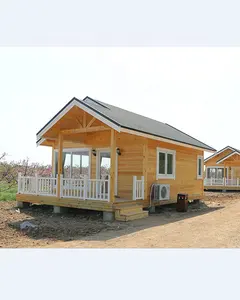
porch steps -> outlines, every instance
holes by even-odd
[[[148,217],[148,211],[144,211],[142,208],[142,206],[134,204],[130,204],[132,205],[126,205],[117,207],[115,211],[115,219],[119,221],[130,221],[138,219],[140,219]]]

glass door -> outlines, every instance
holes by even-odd
[[[110,173],[111,159],[111,155],[110,150],[98,150],[97,152],[97,156],[96,177],[97,179],[101,179],[106,180],[110,178]],[[115,195],[117,195],[117,190],[118,192],[117,185],[118,167],[118,156],[116,155],[115,182]],[[108,183],[106,183],[105,188],[106,192],[108,189]]]

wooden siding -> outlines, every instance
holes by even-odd
[[[132,199],[133,176],[143,176],[143,152],[144,138],[124,133],[117,133],[117,147],[119,147],[121,151],[121,155],[118,156],[118,194],[121,198]]]
[[[175,146],[171,144],[149,140],[148,143],[148,182],[147,186],[148,192],[148,200],[149,202],[150,188],[152,183],[157,183],[170,184],[170,196],[171,200],[177,200],[177,193],[187,193],[190,199],[195,199],[203,197],[203,179],[197,179],[197,155],[203,155],[203,151],[186,148],[185,147]],[[176,150],[176,168],[175,179],[156,179],[157,153],[157,147],[165,148],[172,150]]]
[[[170,184],[170,193],[171,201],[176,201],[178,193],[189,193],[189,199],[194,199],[202,197],[203,193],[203,179],[197,179],[197,155],[203,155],[203,151],[159,141],[153,140],[143,137],[127,133],[120,133],[116,132],[116,147],[120,148],[122,154],[117,157],[118,163],[118,197],[132,200],[133,176],[145,176],[145,195],[144,206],[148,206],[149,202],[150,188],[153,183],[165,183]],[[74,107],[51,128],[44,135],[45,138],[49,137],[53,139],[52,143],[53,147],[57,149],[58,145],[58,137],[59,131],[67,130],[67,134],[63,134],[63,148],[90,148],[94,149],[103,148],[110,148],[111,142],[111,130],[92,132],[80,132],[72,134],[68,131],[71,129],[80,129],[85,126],[107,126],[98,120],[95,120],[89,115],[76,107]],[[164,148],[172,150],[176,150],[176,175],[175,179],[164,179],[156,180],[157,153],[156,148],[158,147]],[[96,157],[91,154],[91,178],[96,178]]]
[[[235,152],[229,149],[226,149],[225,151],[221,153],[210,159],[204,163],[205,167],[217,167],[228,168],[229,172],[228,177],[229,179],[236,178],[240,178],[240,161],[239,156],[235,155],[234,155],[231,157],[222,162],[223,163],[217,164],[217,162],[218,160],[233,152]],[[236,167],[233,172],[233,178],[232,176],[232,172],[231,168],[233,167],[234,168]],[[206,168],[205,170],[205,177],[206,175]],[[206,186],[205,189],[207,188]]]
[[[223,168],[224,164],[225,163],[220,164],[217,164],[217,161],[229,154],[233,152],[232,150],[228,149],[225,150],[225,151],[221,153],[210,159],[204,163],[206,167],[207,166],[220,166],[218,167],[222,166]]]

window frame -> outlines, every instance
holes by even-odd
[[[70,171],[71,177],[68,178],[72,178],[72,155],[76,153],[77,152],[88,152],[89,154],[89,160],[88,175],[90,179],[91,177],[91,156],[92,148],[65,148],[61,151],[64,152],[66,152],[71,154],[71,162]],[[58,160],[58,149],[54,149],[54,152],[52,166],[52,176],[57,176],[57,170],[55,170],[55,160]]]
[[[197,179],[203,179],[203,175],[204,171],[203,168],[204,170],[204,159],[202,155],[198,155],[197,158]],[[201,175],[199,175],[199,160],[201,160]]]
[[[157,155],[156,164],[156,179],[175,179],[176,169],[176,152],[177,151],[168,149],[157,147],[156,151]],[[164,153],[165,155],[165,174],[159,174],[159,153]],[[172,169],[172,174],[167,174],[167,154],[171,154],[173,158]]]

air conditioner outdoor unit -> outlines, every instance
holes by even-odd
[[[164,200],[170,200],[170,185],[168,184],[154,184],[153,187],[153,199],[151,199],[155,201]]]

